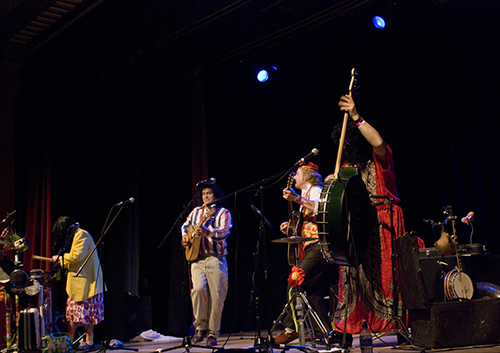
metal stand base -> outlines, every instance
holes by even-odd
[[[299,346],[279,345],[274,345],[286,349],[294,348],[297,349],[311,349],[305,345],[306,329],[310,337],[314,343],[314,329],[311,322],[311,318],[313,319],[320,329],[323,335],[322,339],[326,346],[327,351],[331,349],[331,346],[329,342],[329,335],[330,333],[325,326],[316,312],[310,304],[305,294],[299,290],[298,292],[295,292],[287,303],[271,329],[271,332],[274,332],[284,316],[288,312],[291,316],[292,307],[292,303],[295,303],[295,311],[296,311],[299,340]]]

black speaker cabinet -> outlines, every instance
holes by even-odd
[[[496,344],[500,343],[500,325],[498,325],[498,319],[500,316],[500,299],[490,299],[486,300],[477,300],[435,303],[431,305],[426,309],[417,309],[409,311],[409,320],[411,328],[411,333],[414,340],[414,344],[432,348],[455,347],[477,345]]]
[[[455,301],[447,301],[444,292],[444,279],[447,273],[457,265],[456,256],[443,256],[434,248],[418,249],[416,232],[410,232],[395,240],[395,249],[397,276],[403,307],[408,310],[411,332],[416,344],[432,348],[452,347],[500,343],[500,326],[497,321],[500,316],[500,299],[496,297],[481,297],[478,290],[474,290],[474,295],[471,300]],[[500,284],[499,271],[500,257],[487,254],[483,246],[478,244],[463,245],[458,252],[464,266],[464,272],[468,274],[474,284],[481,282]]]

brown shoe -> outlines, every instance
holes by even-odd
[[[192,343],[196,343],[195,344],[200,342],[203,341],[205,334],[205,330],[196,330],[195,334],[192,338]]]
[[[292,341],[298,338],[298,333],[295,331],[288,332],[285,328],[278,336],[273,337],[275,343],[278,344],[287,344]]]
[[[206,345],[209,346],[213,346],[217,345],[217,341],[216,337],[212,336],[208,336],[210,337],[207,337]]]

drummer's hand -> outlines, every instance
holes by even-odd
[[[54,255],[53,257],[52,255],[52,262],[55,263],[58,259],[59,256],[58,255]]]
[[[290,189],[284,189],[283,192],[283,198],[287,200],[288,201],[296,202],[300,202],[300,197],[294,190]]]
[[[280,226],[280,231],[284,234],[286,235],[287,233],[288,226],[289,222],[283,222]]]
[[[331,179],[336,179],[336,175],[335,174],[331,174],[329,175],[325,178],[325,182]]]

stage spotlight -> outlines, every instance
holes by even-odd
[[[266,70],[260,70],[258,74],[257,75],[257,80],[260,82],[264,82],[268,80],[269,76],[269,72]]]
[[[257,75],[257,80],[262,83],[267,81],[270,77],[271,76],[276,74],[277,68],[276,66],[271,66],[267,68],[260,70]]]
[[[373,24],[376,28],[381,29],[385,28],[385,21],[382,17],[378,16],[374,16],[372,20]]]

